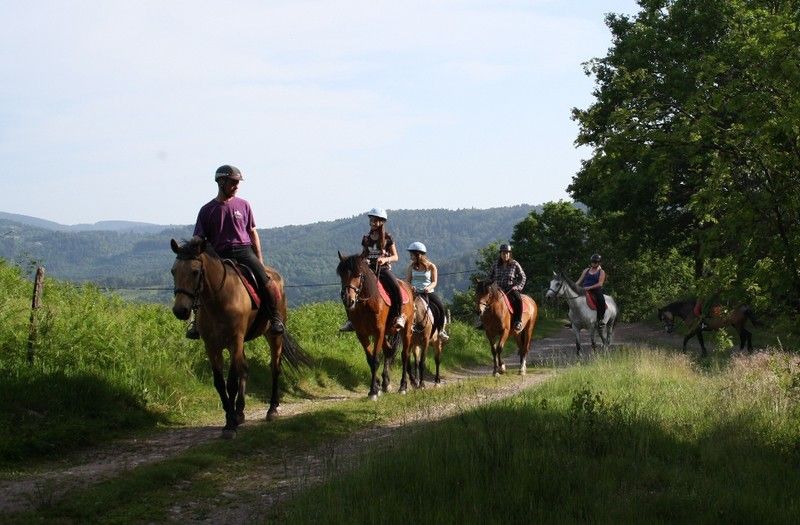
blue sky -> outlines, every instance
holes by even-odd
[[[515,1],[294,1],[1,2],[0,15],[6,23],[0,39],[0,153],[5,191],[0,192],[0,211],[30,215],[66,224],[118,219],[168,224],[193,224],[198,208],[217,193],[212,175],[219,164],[232,163],[244,172],[240,195],[252,203],[259,228],[350,217],[370,209],[481,208],[568,199],[565,189],[589,151],[573,146],[577,131],[569,110],[590,105],[593,80],[584,75],[581,63],[605,55],[610,43],[604,13],[637,13],[635,0]]]

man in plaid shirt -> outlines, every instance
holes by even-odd
[[[513,307],[512,322],[512,326],[515,332],[520,332],[522,329],[521,317],[522,313],[522,300],[520,294],[526,282],[526,276],[520,264],[511,257],[511,248],[509,244],[501,244],[499,258],[492,267],[488,276],[488,280],[497,284],[506,294]]]

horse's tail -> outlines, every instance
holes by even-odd
[[[763,323],[757,319],[752,309],[749,305],[743,305],[742,312],[746,318],[750,320],[753,325],[757,327],[763,326]]]
[[[303,366],[308,367],[312,365],[312,360],[292,336],[286,331],[283,332],[283,348],[282,353],[289,365],[297,369]]]

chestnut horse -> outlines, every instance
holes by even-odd
[[[728,326],[733,327],[738,333],[740,340],[740,352],[747,343],[748,353],[752,353],[752,334],[745,326],[747,319],[755,326],[760,326],[762,323],[756,319],[752,310],[748,305],[742,304],[724,316],[719,313],[719,306],[715,304],[711,311],[711,315],[705,319],[705,326],[701,326],[700,320],[701,316],[700,310],[701,304],[693,298],[673,302],[659,309],[658,314],[659,320],[663,322],[667,333],[672,333],[675,327],[675,317],[681,318],[689,328],[683,342],[683,351],[686,351],[687,341],[696,336],[701,347],[702,357],[707,355],[702,331],[715,331]]]
[[[414,293],[414,313],[412,331],[412,340],[411,345],[415,363],[410,372],[412,379],[420,388],[425,388],[424,377],[425,365],[428,348],[433,344],[436,369],[433,383],[437,386],[441,383],[440,376],[440,365],[443,348],[446,341],[440,337],[440,331],[434,331],[434,317],[427,301],[421,296]],[[445,315],[445,319],[442,331],[446,328],[450,320],[449,311]],[[418,383],[414,378],[418,377]]]
[[[505,372],[505,365],[502,359],[503,348],[507,340],[512,335],[511,319],[512,313],[504,293],[496,284],[478,280],[475,285],[477,311],[489,342],[493,358],[493,374],[497,376]],[[521,320],[523,327],[520,332],[514,334],[520,360],[520,375],[525,375],[527,370],[527,363],[526,359],[534,333],[538,315],[538,307],[535,301],[525,294],[521,294],[523,309]]]
[[[243,343],[261,335],[265,336],[271,350],[271,361],[272,389],[267,419],[272,420],[277,416],[279,401],[279,381],[282,357],[284,353],[290,364],[296,365],[309,363],[304,352],[287,333],[275,335],[268,332],[269,320],[256,315],[258,311],[254,309],[248,291],[236,272],[211,251],[206,251],[206,242],[194,240],[180,245],[172,238],[171,247],[177,257],[171,271],[174,279],[174,298],[173,313],[178,319],[187,320],[192,310],[197,309],[196,322],[212,368],[214,385],[222,402],[226,421],[222,436],[228,438],[235,436],[237,426],[244,421],[245,393],[248,369]],[[273,286],[277,286],[279,295],[279,315],[286,320],[286,303],[282,277],[273,268],[265,267]],[[228,348],[230,361],[227,386],[223,375],[223,359],[222,350]]]
[[[390,383],[389,372],[396,350],[398,337],[402,342],[402,377],[399,391],[404,395],[407,391],[413,312],[412,292],[409,284],[403,281],[398,281],[398,285],[410,300],[401,306],[401,311],[405,316],[407,323],[399,332],[393,332],[388,325],[389,306],[379,293],[378,278],[368,265],[367,260],[359,255],[343,256],[339,253],[340,261],[336,269],[341,281],[341,298],[348,317],[364,350],[371,373],[369,398],[375,400],[379,395],[377,372],[380,362],[379,352],[383,354],[384,362],[381,388],[383,392],[388,392]]]

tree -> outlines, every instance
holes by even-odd
[[[586,161],[568,189],[573,197],[589,205],[593,217],[603,226],[616,251],[633,260],[645,255],[652,261],[674,249],[680,257],[692,257],[696,279],[727,283],[738,296],[755,294],[776,299],[800,296],[800,272],[797,255],[800,245],[800,198],[796,190],[800,177],[800,39],[797,0],[640,0],[641,11],[634,17],[609,15],[606,22],[613,34],[613,45],[606,57],[588,62],[586,72],[596,77],[595,102],[587,109],[572,112],[581,129],[576,143],[593,147],[592,157]]]

